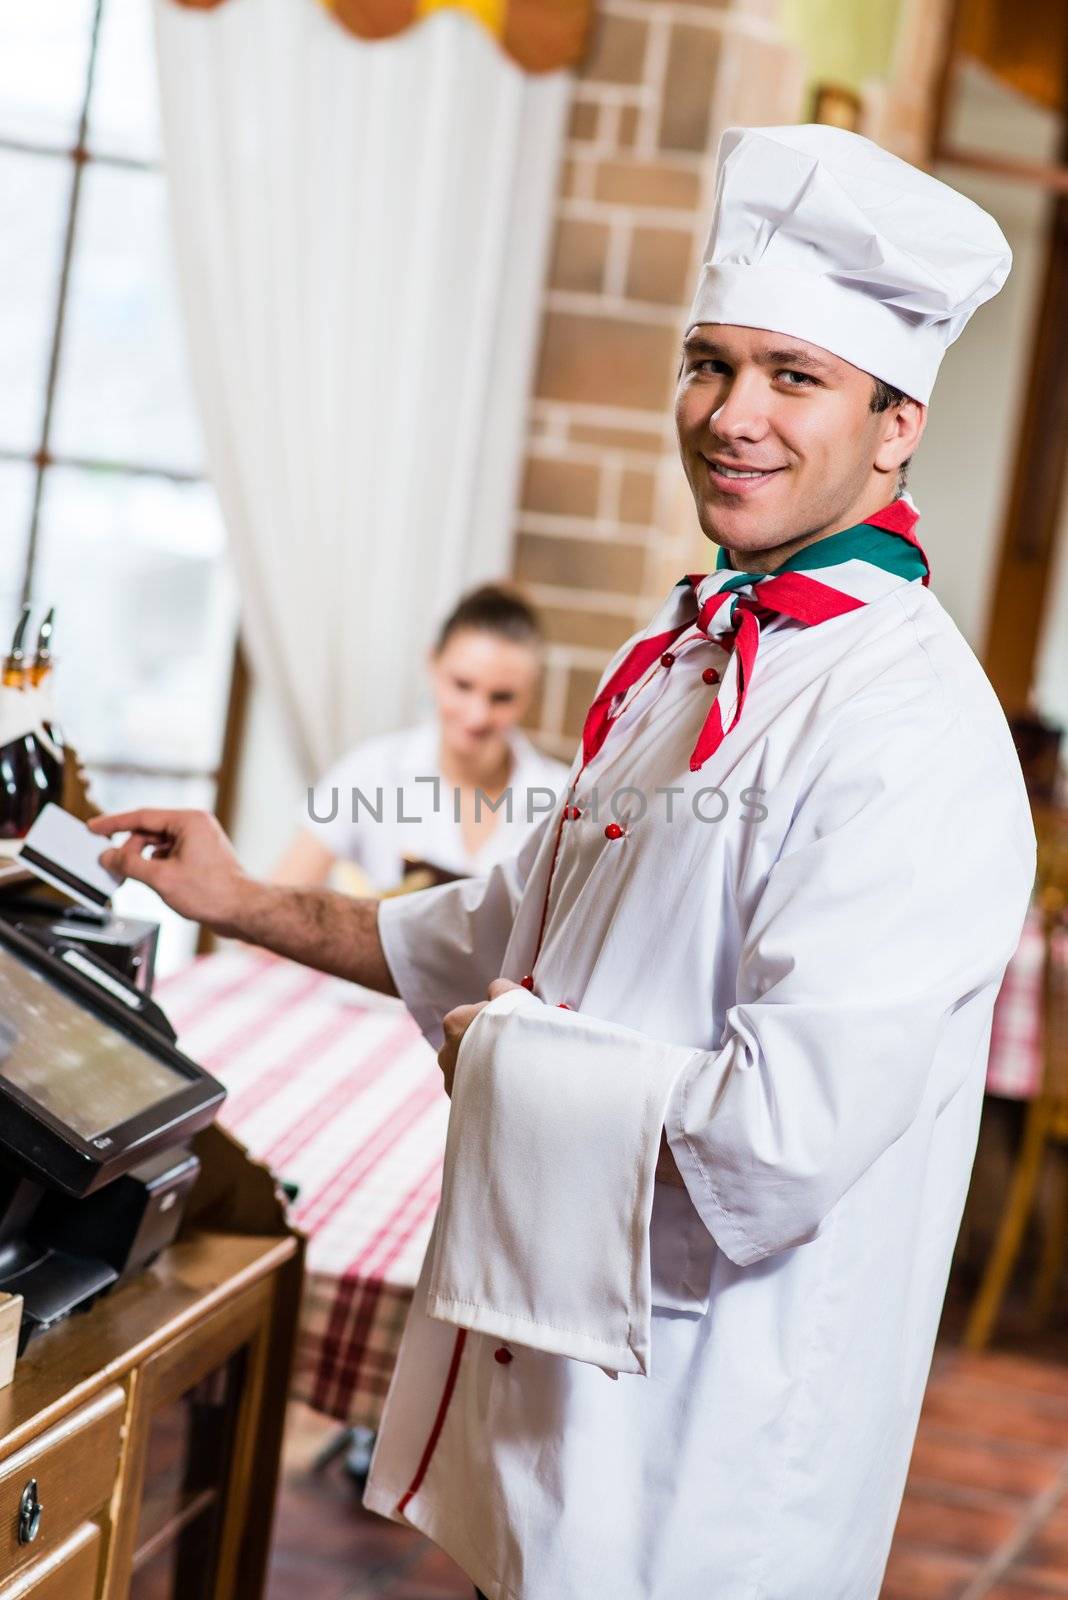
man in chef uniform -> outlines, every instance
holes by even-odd
[[[366,1504],[428,1533],[493,1600],[876,1600],[890,1547],[974,1151],[994,997],[1019,935],[1033,879],[1034,839],[1018,765],[1000,708],[972,653],[932,593],[910,503],[897,493],[944,350],[1007,275],[1010,254],[996,224],[970,201],[856,136],[828,127],[730,130],[724,138],[711,234],[686,334],[676,406],[682,459],[718,568],[680,581],[646,631],[617,655],[590,710],[566,801],[515,858],[487,875],[378,907],[256,884],[244,876],[210,817],[147,811],[99,820],[100,831],[134,830],[105,863],[149,882],[186,914],[331,971],[400,992],[438,1047],[452,1104],[442,1203],[382,1426]]]

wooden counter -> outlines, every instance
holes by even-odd
[[[0,1600],[258,1600],[264,1585],[300,1286],[302,1239],[285,1228],[280,1207],[274,1211],[275,1234],[228,1231],[198,1222],[147,1271],[32,1343],[8,1388],[0,1391]],[[200,1198],[218,1211],[243,1168],[256,1203],[244,1209],[272,1226],[265,1173],[215,1129],[206,1138],[207,1172]],[[249,1221],[240,1204],[232,1207],[238,1229]]]
[[[216,1125],[193,1141],[202,1169],[188,1202],[183,1232],[152,1268],[101,1298],[92,1309],[44,1333],[17,1364],[12,1385],[0,1391],[0,1600],[260,1600],[264,1588],[302,1283],[304,1239],[287,1221],[285,1204],[272,1174]],[[63,807],[84,820],[93,814],[76,754],[67,748]],[[2,876],[15,889],[28,875],[16,867]]]

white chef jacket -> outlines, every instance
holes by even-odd
[[[390,889],[402,881],[405,858],[427,861],[457,875],[478,875],[518,852],[531,829],[551,810],[566,784],[567,766],[541,753],[518,728],[507,736],[514,763],[506,794],[497,811],[498,823],[472,854],[465,845],[456,806],[456,790],[440,773],[440,730],[432,721],[365,741],[335,763],[316,786],[300,816],[300,825],[328,848],[335,857],[357,863],[377,889]]]
[[[380,926],[391,973],[433,1043],[451,1006],[479,999],[498,973],[517,981],[531,968],[555,851],[535,992],[511,992],[479,1014],[458,1055],[441,1207],[385,1411],[365,1504],[425,1531],[495,1600],[876,1600],[896,1520],[976,1143],[994,998],[1025,917],[1034,872],[1034,836],[1018,764],[1000,707],[971,651],[934,596],[917,582],[813,628],[780,618],[766,627],[741,720],[698,773],[687,766],[711,697],[701,671],[724,663],[717,645],[686,638],[626,708],[577,784],[578,819],[544,825],[518,858],[474,880],[386,905]],[[642,790],[616,839],[589,803],[628,784]],[[653,1183],[662,1125],[687,1187]],[[656,786],[677,788],[672,823],[654,806]]]

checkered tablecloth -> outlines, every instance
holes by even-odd
[[[230,1091],[219,1120],[260,1160],[300,1189],[291,1220],[308,1235],[307,1267],[292,1393],[318,1410],[348,1424],[376,1427],[438,1201],[448,1108],[434,1055],[401,1005],[288,962],[240,947],[207,957],[158,986],[157,997],[178,1032],[181,1048],[220,1079]]]

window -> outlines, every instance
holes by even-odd
[[[149,0],[37,0],[5,7],[0,29],[0,293],[0,519],[6,556],[0,576],[0,641],[9,636],[23,599],[33,603],[35,623],[50,605],[56,606],[56,693],[60,722],[86,767],[94,801],[106,810],[133,804],[213,804],[237,630],[235,600],[224,558],[224,527],[205,473],[203,445],[190,387],[168,235]],[[163,968],[190,953],[196,931],[164,913]],[[120,909],[161,919],[160,902],[134,884],[118,895]]]

